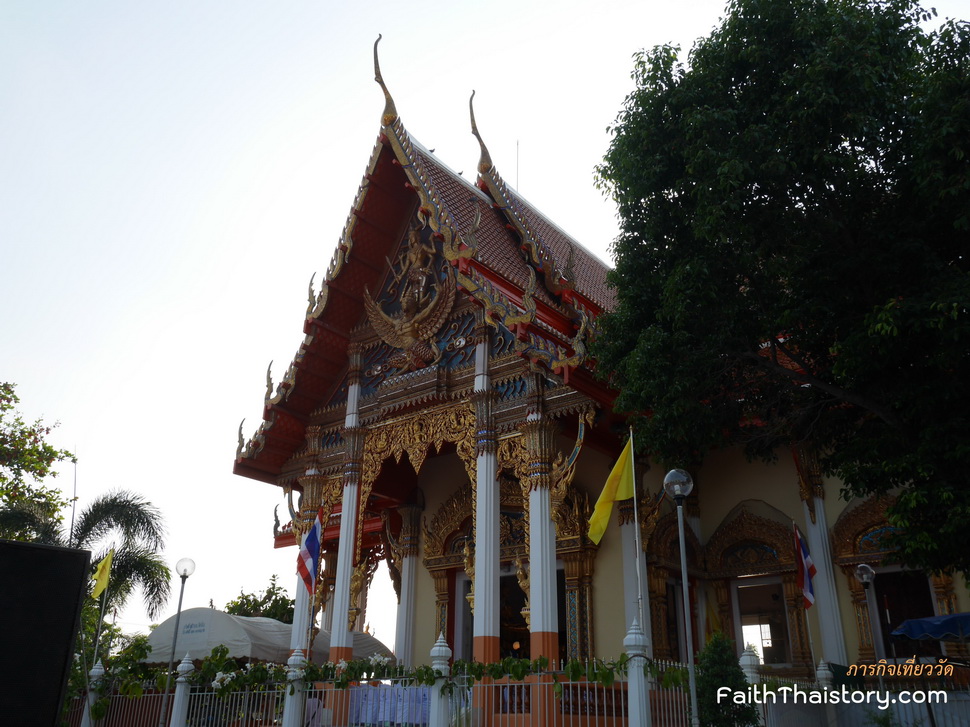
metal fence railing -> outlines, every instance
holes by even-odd
[[[186,726],[191,727],[227,727],[234,725],[274,725],[279,723],[282,717],[286,684],[281,684],[268,690],[231,692],[225,695],[221,695],[211,690],[194,690],[190,693]]]

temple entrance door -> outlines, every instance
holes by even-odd
[[[522,612],[526,604],[526,595],[520,587],[515,573],[501,575],[499,586],[500,642],[499,649],[500,659],[510,656],[518,658],[530,658],[530,636],[529,627]]]
[[[926,575],[918,571],[899,571],[891,572],[878,572],[874,580],[875,593],[878,615],[878,622],[881,628],[888,659],[898,658],[903,659],[913,656],[942,657],[941,642],[891,637],[891,631],[896,628],[906,619],[935,616],[932,591]]]
[[[762,663],[768,665],[790,664],[792,660],[784,590],[780,579],[768,578],[745,578],[735,582],[733,592],[736,618],[735,629],[742,636],[737,649],[742,650],[749,645],[753,645]]]

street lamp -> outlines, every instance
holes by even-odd
[[[168,698],[169,698],[170,684],[178,635],[180,616],[186,580],[195,571],[195,562],[189,558],[182,558],[177,563],[175,569],[181,580],[181,585],[171,649],[170,659],[166,676],[166,684],[161,707],[159,723],[159,727],[165,727]]]
[[[663,487],[667,496],[674,500],[677,505],[683,597],[683,604],[686,639],[686,648],[688,663],[689,686],[691,703],[691,722],[694,727],[700,727],[698,708],[693,648],[693,639],[687,570],[683,505],[685,499],[691,492],[693,488],[693,482],[689,473],[682,469],[672,469],[665,477]]]

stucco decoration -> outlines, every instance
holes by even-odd
[[[709,540],[706,547],[706,560],[711,575],[718,578],[784,573],[795,569],[793,537],[790,517],[761,500],[747,500],[738,504],[725,518]]]

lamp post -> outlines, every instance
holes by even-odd
[[[862,585],[865,593],[875,654],[877,660],[886,658],[879,617],[873,585],[876,573],[869,564],[859,564],[855,570],[855,576]]]
[[[181,584],[170,657],[166,678],[166,684],[160,712],[159,727],[165,727],[171,677],[176,649],[180,616],[186,580],[195,571],[195,562],[189,558],[182,558],[177,562],[175,570],[181,579]]]
[[[693,482],[689,473],[681,469],[672,469],[665,477],[663,486],[667,496],[674,500],[677,506],[683,598],[683,605],[686,639],[686,648],[688,664],[689,687],[691,703],[691,722],[694,727],[699,727],[700,723],[699,719],[693,649],[693,638],[687,570],[683,505],[685,499],[693,489]]]

